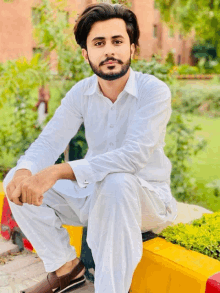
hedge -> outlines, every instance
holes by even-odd
[[[187,249],[195,251],[208,256],[215,259],[220,260],[220,211],[210,214],[205,214],[200,218],[195,220],[190,223],[185,224],[181,223],[171,226],[166,227],[162,232],[158,234],[158,236],[164,238],[168,241],[186,248]]]

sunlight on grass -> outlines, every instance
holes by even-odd
[[[199,199],[199,204],[213,211],[220,211],[220,198],[215,197],[212,189],[206,187],[206,184],[211,182],[215,179],[220,179],[220,138],[219,134],[220,126],[220,118],[211,118],[200,116],[189,115],[192,120],[191,124],[199,124],[202,130],[197,131],[197,135],[206,139],[208,143],[206,149],[202,151],[193,159],[192,168],[192,176],[197,179],[198,183],[198,190],[201,195]]]

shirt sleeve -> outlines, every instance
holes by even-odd
[[[122,145],[120,148],[98,155],[92,158],[73,161],[68,162],[72,168],[78,183],[80,187],[85,187],[90,183],[101,181],[110,173],[119,172],[136,173],[146,166],[151,155],[159,144],[162,143],[164,134],[166,127],[171,115],[171,93],[169,87],[165,84],[154,88],[147,94],[147,98],[142,99],[141,105],[137,111],[128,127],[126,135]]]
[[[31,171],[33,175],[37,173],[43,169],[55,163],[59,156],[63,153],[67,146],[70,140],[74,137],[83,121],[83,117],[80,108],[80,101],[81,93],[79,83],[74,86],[71,89],[61,101],[61,105],[55,111],[54,115],[44,128],[38,138],[36,139],[19,159],[16,166],[16,170],[23,169],[23,168],[28,169]]]

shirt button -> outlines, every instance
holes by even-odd
[[[110,109],[113,110],[114,110],[114,106]]]
[[[110,146],[113,146],[113,143],[111,141]]]
[[[111,123],[110,128],[113,128],[115,126],[112,124]]]

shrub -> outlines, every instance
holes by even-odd
[[[198,126],[190,126],[190,119],[184,116],[176,111],[173,111],[172,115],[167,127],[167,134],[166,141],[165,152],[171,161],[172,165],[171,180],[171,188],[173,196],[178,200],[183,202],[187,201],[188,202],[194,201],[196,194],[196,180],[192,176],[190,172],[191,166],[191,161],[194,156],[207,145],[204,139],[197,140],[195,136],[195,132],[201,128],[197,125]]]
[[[170,74],[169,73],[169,66],[157,62],[156,58],[152,58],[152,59],[149,63],[147,60],[143,59],[136,59],[132,60],[131,65],[132,69],[133,69],[136,71],[141,71],[139,72],[150,74],[155,76],[161,80],[169,84],[172,84],[173,81]]]
[[[193,113],[199,115],[207,114],[215,117],[220,116],[220,86],[215,84],[216,85],[208,86],[205,84],[195,85],[197,84],[191,84],[180,86],[177,83],[170,86],[172,94],[172,107],[179,112],[184,113]],[[203,106],[203,108],[199,108]]]
[[[164,238],[168,241],[186,248],[203,254],[218,260],[220,260],[220,237],[219,239],[220,231],[220,212],[216,212],[212,214],[205,214],[199,219],[197,219],[187,224],[180,223],[176,225],[166,227],[162,232],[158,234],[158,236]]]
[[[167,55],[165,59],[165,61],[168,65],[169,66],[175,66],[175,59],[173,50],[170,50]]]
[[[181,75],[188,74],[186,75],[193,74],[199,74],[199,70],[198,67],[194,66],[191,66],[187,64],[184,64],[177,67],[177,73]]]
[[[0,89],[0,104],[5,106],[1,110],[0,146],[0,180],[2,180],[4,175],[8,169],[12,167],[20,156],[37,137],[42,129],[37,123],[37,113],[32,110],[37,99],[36,95],[36,91],[41,84],[48,81],[50,79],[50,75],[46,62],[40,61],[40,55],[36,55],[29,61],[25,58],[20,58],[17,60],[6,62],[3,66],[3,70],[0,79],[1,88]]]

